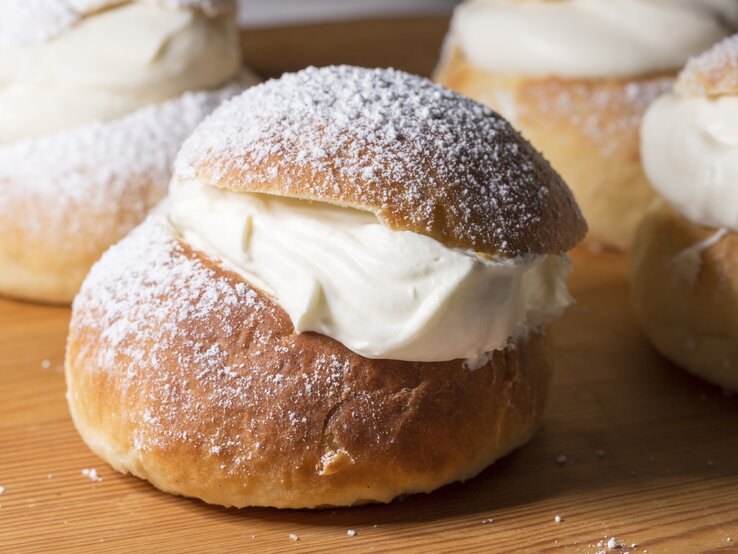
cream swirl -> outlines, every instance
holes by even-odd
[[[702,51],[738,28],[738,2],[731,0],[467,0],[456,9],[452,24],[452,38],[472,63],[480,68],[498,73],[581,78],[631,76],[679,69],[692,55]]]
[[[168,8],[153,2],[119,2],[113,6],[85,17],[51,40],[28,44],[0,46],[0,144],[41,136],[81,126],[93,122],[115,119],[143,107],[177,97],[187,91],[217,88],[234,77],[240,68],[239,42],[233,14],[210,18],[197,10]]]
[[[646,113],[641,129],[642,157],[645,170],[653,186],[673,208],[695,223],[712,227],[725,228],[738,232],[738,96],[706,97],[685,97],[669,94],[656,101]]]
[[[538,256],[516,259],[488,259],[470,252],[448,248],[433,239],[413,232],[391,230],[368,212],[272,196],[225,191],[193,181],[175,179],[170,187],[171,205],[170,220],[184,241],[214,257],[274,298],[288,314],[297,332],[311,331],[330,336],[364,357],[420,361],[441,361],[464,358],[473,365],[488,352],[508,346],[509,341],[556,317],[570,302],[566,284],[570,264],[566,256]]]

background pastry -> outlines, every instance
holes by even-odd
[[[733,0],[561,0],[469,0],[456,8],[446,49],[435,76],[439,82],[492,106],[510,120],[552,163],[572,189],[590,227],[590,239],[625,250],[629,246],[635,228],[654,196],[642,169],[639,154],[638,132],[642,114],[652,101],[670,88],[673,75],[691,57],[738,29],[738,3]]]
[[[180,152],[169,205],[108,251],[92,270],[74,304],[66,361],[68,399],[75,424],[88,445],[115,468],[144,478],[163,490],[229,506],[315,507],[389,501],[400,494],[431,490],[451,481],[468,478],[531,437],[540,419],[551,371],[542,328],[568,305],[566,253],[587,230],[568,189],[553,170],[504,120],[483,106],[421,78],[392,70],[331,67],[301,71],[253,88],[222,106],[196,130]]]
[[[68,0],[11,0],[0,7],[0,176],[0,293],[35,300],[69,303],[90,266],[104,250],[142,220],[150,208],[164,196],[175,152],[201,119],[224,100],[255,80],[250,75],[241,73],[239,41],[231,2],[207,0],[112,1]]]
[[[690,62],[680,76],[674,92],[656,101],[644,118],[642,133],[644,166],[655,189],[665,202],[648,213],[640,227],[633,245],[632,282],[638,315],[646,333],[658,350],[676,363],[712,382],[738,390],[738,36],[734,36]]]

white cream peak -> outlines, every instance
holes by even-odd
[[[656,101],[646,113],[641,130],[642,156],[644,167],[652,185],[673,208],[696,224],[719,228],[726,228],[738,233],[738,96],[726,96],[714,98],[681,96],[668,94]]]
[[[680,69],[690,57],[703,51],[722,38],[738,30],[738,2],[730,0],[467,0],[456,9],[452,23],[452,39],[475,66],[497,73],[537,76],[556,76],[577,78],[628,77]]]
[[[20,45],[0,45],[0,145],[68,130],[92,123],[120,118],[141,108],[177,97],[188,91],[218,88],[233,78],[240,69],[240,50],[234,15],[228,14],[211,18],[196,10],[171,9],[155,3],[126,2],[108,9],[90,14],[50,40]]]

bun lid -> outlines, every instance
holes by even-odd
[[[487,255],[557,254],[572,248],[584,235],[587,227],[569,189],[544,158],[500,116],[481,104],[422,78],[392,69],[368,69],[346,66],[312,67],[252,88],[220,107],[199,126],[180,151],[175,179],[196,179],[208,185],[236,192],[262,193],[331,204],[372,212],[390,229],[425,234],[449,247],[472,250]]]
[[[731,96],[738,95],[738,35],[733,35],[720,42],[704,53],[690,60],[680,75],[676,84],[676,90],[679,94],[687,96]]]

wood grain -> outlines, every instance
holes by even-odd
[[[473,480],[383,506],[315,512],[258,509],[228,510],[162,494],[142,481],[116,474],[94,456],[79,439],[67,414],[61,368],[69,310],[0,300],[0,485],[7,489],[0,497],[0,552],[317,552],[331,550],[361,552],[596,552],[598,543],[614,535],[636,553],[730,551],[738,541],[738,397],[729,397],[661,360],[643,338],[634,319],[625,274],[625,260],[616,254],[584,252],[576,254],[572,288],[578,302],[552,330],[559,363],[543,428],[530,445],[504,459]],[[347,63],[398,67],[427,74],[435,62],[448,21],[438,18],[258,31],[244,37],[247,61],[264,74],[273,75],[308,64]],[[104,479],[95,483],[80,473],[83,468],[96,468]],[[358,536],[347,536],[347,529],[357,530]]]
[[[316,512],[258,509],[228,510],[162,494],[141,480],[116,474],[88,451],[78,437],[67,415],[61,367],[68,310],[0,300],[0,484],[7,490],[0,498],[0,552],[158,551],[201,552],[315,552],[339,548],[343,551],[472,552],[596,552],[596,543],[614,535],[625,544],[637,543],[636,552],[687,552],[729,550],[738,539],[738,397],[729,397],[661,360],[647,344],[634,321],[621,255],[579,252],[572,287],[578,302],[555,327],[553,335],[559,363],[544,427],[531,444],[466,483],[448,486],[433,494],[413,496],[390,505]],[[83,468],[96,468],[104,479],[95,483],[80,473]],[[299,542],[290,541],[289,533],[298,534]],[[556,463],[561,454],[568,458],[565,464]],[[357,530],[357,536],[347,536],[347,529]]]
[[[277,76],[286,71],[296,71],[309,65],[322,66],[334,64],[350,64],[369,67],[393,67],[421,75],[429,75],[437,62],[448,25],[447,18],[428,17],[424,18],[386,19],[348,23],[335,22],[267,29],[255,29],[243,34],[244,62],[261,75],[268,77]]]

